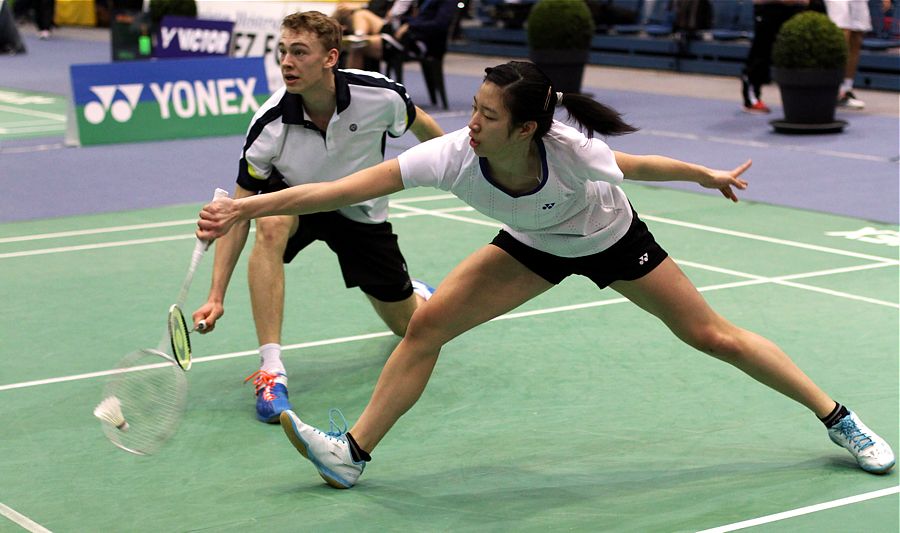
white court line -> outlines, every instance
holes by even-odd
[[[193,234],[182,234],[184,235],[169,236],[82,245],[78,245],[4,253],[0,254],[0,259],[5,259],[41,255],[91,250],[135,245],[150,244],[195,238]],[[141,229],[154,228],[196,223],[196,218],[185,221],[177,221],[131,226],[122,226],[114,228],[103,228],[88,230],[79,230],[49,234],[43,234],[0,239],[0,244],[11,242],[20,242],[62,237],[78,236]],[[429,215],[442,212],[473,211],[471,207],[465,206],[431,211],[427,213],[406,213],[393,215],[394,218],[407,218],[412,216]],[[251,228],[250,233],[255,232],[255,228]]]
[[[43,125],[33,125],[17,127],[0,127],[0,134],[9,135],[43,132],[48,132],[63,131],[66,127],[63,125],[49,124]]]
[[[900,487],[896,486],[871,492],[813,505],[775,514],[704,530],[697,533],[725,533],[800,516],[851,504],[900,493]]]
[[[817,245],[782,239],[715,227],[676,220],[657,216],[640,214],[641,219],[682,227],[754,240],[776,244],[817,251],[857,258],[878,261],[884,261],[896,263],[896,259],[853,252]]]
[[[777,144],[738,138],[728,138],[662,130],[638,130],[637,134],[711,142],[729,144],[759,148],[785,149],[787,150],[826,156],[858,160],[893,163],[897,162],[892,157],[878,156],[849,152],[821,149],[797,145],[791,145]]]
[[[25,109],[3,105],[0,105],[0,111],[25,115],[49,119],[58,122],[65,122],[66,118],[65,114],[53,113]]]
[[[900,309],[900,304],[866,297],[825,288],[792,282],[789,280],[823,276],[893,266],[885,263],[880,263],[854,266],[773,277],[760,276],[743,272],[682,260],[675,260],[680,264],[700,269],[717,272],[733,276],[757,280],[763,283],[771,283],[830,295]]]
[[[833,248],[732,230],[649,215],[641,214],[642,219],[709,232],[821,252],[869,260],[900,264],[896,259],[847,251]],[[54,233],[28,235],[15,237],[0,238],[0,244],[52,238],[85,235],[159,227],[194,224],[196,219],[189,219],[158,223],[91,229]],[[456,199],[455,195],[441,194],[407,199],[391,200],[389,206],[423,215],[428,215],[492,227],[500,227],[500,223],[445,214],[456,211],[455,208],[428,210],[406,205],[411,203],[450,199]],[[39,255],[43,253],[54,253],[58,251],[71,251],[89,249],[92,245],[84,245],[88,248],[65,247],[60,249],[35,250],[18,253],[28,255]],[[144,244],[154,242],[151,238],[134,241],[135,244]],[[131,241],[118,241],[115,246],[128,245]],[[14,254],[0,254],[0,258],[21,256]],[[173,238],[163,237],[162,240],[173,240]],[[180,236],[186,239],[192,236]],[[96,246],[107,247],[101,244]]]
[[[22,242],[55,238],[60,238],[118,232],[169,227],[181,225],[196,225],[197,218],[186,219],[161,222],[87,229],[59,232],[27,235],[12,237],[0,238],[0,243]],[[441,200],[455,197],[451,195],[443,194],[442,195],[426,196],[403,200],[402,203],[409,203]],[[463,208],[450,208],[439,211],[474,210],[467,206]],[[395,205],[393,200],[391,206]]]
[[[143,224],[97,228],[50,233],[27,235],[15,237],[0,238],[0,244],[6,243],[31,241],[47,239],[100,234],[124,231],[129,231],[194,224],[197,222],[197,218],[153,223],[147,223]]]
[[[0,515],[4,516],[24,529],[33,533],[51,533],[50,531],[39,524],[0,502]]]
[[[617,297],[597,301],[505,314],[491,320],[498,321],[592,308],[630,302],[625,297]],[[102,377],[121,372],[118,368],[109,370],[9,384],[0,386],[0,392],[9,390]],[[283,346],[284,351],[337,344],[393,335],[390,331],[327,339]],[[696,288],[701,292],[706,292],[771,283],[778,278],[768,278],[747,274],[743,275],[752,279],[705,286]],[[193,358],[194,364],[255,355],[259,352],[254,349]],[[689,265],[713,271],[724,272],[724,269],[693,263]],[[878,264],[858,267],[848,267],[852,269],[879,268],[885,265]],[[871,302],[894,307],[900,307],[896,304],[876,300]],[[797,277],[804,276],[808,277],[819,273],[812,272],[792,275]],[[164,365],[165,363],[147,366],[149,368]],[[736,276],[742,274],[729,270]],[[821,271],[821,273],[833,273],[833,271]],[[847,295],[852,298],[859,299],[853,295]],[[841,292],[833,295],[842,296]],[[133,370],[139,370],[144,368],[138,367]],[[690,263],[678,261],[684,264]]]

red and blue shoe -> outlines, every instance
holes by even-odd
[[[253,379],[257,399],[256,404],[256,413],[259,420],[266,423],[274,424],[279,423],[280,413],[293,408],[288,398],[287,383],[287,376],[283,373],[273,373],[263,370],[258,370],[245,379],[245,383]]]

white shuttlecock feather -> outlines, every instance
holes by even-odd
[[[122,413],[120,400],[115,396],[109,396],[99,403],[93,412],[94,416],[113,425],[121,431],[127,431],[129,426]]]

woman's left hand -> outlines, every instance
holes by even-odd
[[[719,189],[724,196],[734,202],[738,202],[738,198],[733,189],[745,190],[749,184],[739,176],[751,166],[753,160],[749,160],[734,169],[730,171],[718,170],[711,170],[709,174],[698,181],[701,186],[713,189]]]

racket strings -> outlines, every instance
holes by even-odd
[[[157,364],[163,356],[148,351],[144,351],[121,367],[123,372],[110,382],[105,392],[106,396],[115,396],[120,400],[122,414],[128,425],[128,430],[121,430],[111,424],[104,424],[104,431],[112,442],[125,450],[140,454],[151,454],[158,450],[176,431],[185,405],[186,397],[186,380],[181,370],[169,361],[162,365]]]

